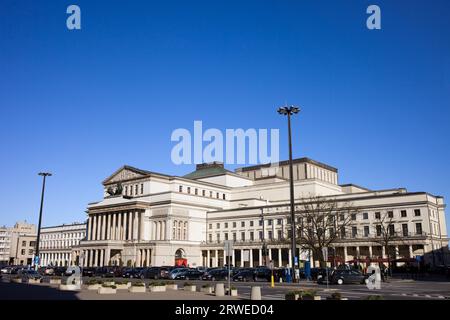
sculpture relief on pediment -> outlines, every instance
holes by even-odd
[[[110,183],[127,180],[132,179],[134,179],[142,177],[143,176],[139,174],[131,171],[129,170],[123,170],[118,173],[112,178],[107,182]]]

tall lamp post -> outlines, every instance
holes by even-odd
[[[35,257],[35,261],[34,261],[36,271],[38,268],[40,263],[39,252],[40,237],[41,225],[43,206],[45,189],[46,177],[48,176],[52,176],[52,174],[47,172],[40,172],[39,175],[44,177],[43,178],[43,182],[42,186],[41,199],[39,216],[38,229],[36,246]]]
[[[278,108],[278,113],[281,115],[286,115],[288,120],[288,133],[289,155],[289,163],[290,185],[290,200],[291,222],[291,231],[292,235],[291,240],[291,247],[292,255],[291,253],[292,279],[297,283],[297,278],[295,272],[296,246],[296,225],[295,218],[294,195],[293,170],[292,155],[292,150],[291,127],[291,116],[298,113],[300,111],[299,107],[291,105]]]

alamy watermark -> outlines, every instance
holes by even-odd
[[[274,164],[279,162],[279,129],[256,129],[252,128],[246,129],[226,129],[225,132],[215,128],[210,128],[204,131],[202,121],[194,121],[193,132],[184,128],[179,128],[174,130],[171,135],[171,141],[176,143],[171,152],[171,159],[173,163],[177,165],[184,164],[201,163],[217,161],[230,165],[235,164],[247,164],[270,163]]]

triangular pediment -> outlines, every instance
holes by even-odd
[[[103,181],[103,184],[108,184],[131,180],[140,178],[148,176],[150,172],[132,167],[128,166],[124,166],[118,170],[109,177]]]

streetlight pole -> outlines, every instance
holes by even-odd
[[[292,105],[290,106],[286,106],[278,108],[278,113],[282,115],[286,115],[288,119],[288,134],[289,156],[289,163],[290,185],[290,200],[291,222],[292,235],[291,240],[291,245],[292,255],[291,253],[292,279],[297,283],[297,278],[295,272],[296,246],[296,224],[295,217],[294,194],[293,172],[292,153],[292,148],[291,125],[291,115],[296,114],[301,110],[297,107]]]
[[[263,262],[264,266],[267,266],[267,248],[265,240],[265,230],[264,211],[264,207],[261,207],[261,213],[262,231],[262,239],[263,243],[262,248],[262,253],[264,258]],[[261,200],[264,200],[263,197],[260,197]],[[266,199],[266,206],[268,202]]]
[[[39,175],[44,177],[43,178],[43,182],[42,186],[41,199],[39,217],[38,228],[36,245],[35,256],[35,260],[37,256],[37,262],[36,260],[34,261],[35,265],[35,268],[37,271],[40,263],[39,252],[40,236],[41,226],[42,216],[44,197],[45,189],[46,177],[48,176],[52,176],[52,174],[47,172],[40,172]]]

